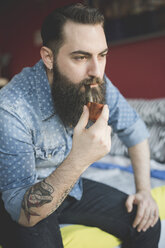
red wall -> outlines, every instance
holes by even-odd
[[[165,97],[165,36],[160,38],[155,38],[126,45],[122,45],[110,48],[106,71],[108,76],[110,77],[112,81],[120,90],[126,97],[133,98],[137,97],[146,98],[150,98]]]
[[[165,97],[165,37],[160,37],[125,45],[121,45],[110,47],[109,56],[107,62],[106,72],[114,84],[118,87],[125,97],[133,98],[137,97],[148,98]],[[39,52],[39,48],[33,43],[35,31],[40,28],[43,19],[53,8],[78,1],[67,1],[63,0],[59,1],[49,0],[49,5],[45,4],[41,8],[36,1],[29,0],[20,2],[19,6],[13,6],[5,11],[1,17],[0,23],[1,27],[0,32],[0,53],[8,52],[11,53],[12,57],[10,65],[10,76],[12,76],[20,71],[25,66],[30,66],[37,62],[40,57]]]

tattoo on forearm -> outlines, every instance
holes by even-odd
[[[66,189],[66,190],[63,194],[60,199],[57,203],[56,206],[56,210],[58,208],[67,196],[71,190],[73,188],[74,184],[68,189]]]
[[[66,190],[63,194],[60,199],[55,206],[47,216],[48,216],[54,212],[62,203],[67,196],[73,187],[74,185],[75,184],[71,185],[69,189]]]
[[[48,203],[50,203],[53,199],[52,195],[51,195],[54,191],[53,187],[44,180],[43,181],[36,184],[29,189],[25,194],[24,199],[22,205],[22,207],[24,210],[25,215],[29,223],[31,215],[32,216],[39,216],[39,214],[35,211],[34,211],[30,209],[34,207],[36,208],[40,207],[45,204]]]

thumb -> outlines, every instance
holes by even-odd
[[[134,200],[134,195],[130,195],[127,199],[125,205],[127,209],[127,210],[130,214],[131,210],[132,212]]]
[[[86,105],[84,105],[83,110],[83,111],[77,124],[75,128],[78,132],[82,131],[87,126],[89,118],[89,111]]]

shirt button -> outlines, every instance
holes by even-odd
[[[50,154],[48,154],[48,158],[51,158],[53,156]]]

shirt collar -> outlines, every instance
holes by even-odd
[[[53,100],[52,98],[50,85],[48,79],[43,61],[41,60],[34,66],[36,81],[36,88],[38,101],[39,107],[41,112],[42,120],[45,120],[55,114],[55,110]]]

